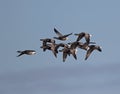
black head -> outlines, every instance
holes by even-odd
[[[102,50],[100,46],[98,46],[98,51],[102,52]]]

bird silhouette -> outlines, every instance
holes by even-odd
[[[91,34],[90,36],[90,34],[85,32],[82,32],[78,34],[73,34],[79,37],[77,39],[76,41],[79,41],[84,37],[87,43],[91,42],[90,41]]]
[[[59,40],[64,41],[68,39],[68,36],[72,35],[72,33],[64,35],[59,32],[55,27],[54,30],[55,34],[56,33],[58,37],[52,37],[55,39]]]
[[[100,46],[94,45],[90,45],[88,50],[87,51],[85,59],[86,61],[90,55],[94,50],[99,50],[97,51],[102,52],[102,50]]]
[[[34,50],[26,50],[22,51],[18,51],[16,52],[21,53],[16,57],[18,57],[25,54],[28,55],[32,55],[36,54],[36,51]]]

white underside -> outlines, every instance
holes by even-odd
[[[76,48],[75,50],[75,54],[77,54],[78,50]]]
[[[30,55],[32,55],[36,54],[36,52],[30,52]]]

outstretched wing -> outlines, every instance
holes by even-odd
[[[79,37],[77,39],[76,41],[80,41],[85,35],[85,33],[83,32],[79,34],[74,34]]]
[[[67,57],[67,53],[65,52],[63,52],[63,61],[64,63]]]
[[[67,34],[62,37],[69,37],[67,36],[72,35],[72,33],[68,34]]]
[[[18,51],[16,52],[21,53],[16,57],[18,57],[24,54],[23,51]]]
[[[76,49],[71,49],[71,53],[76,60],[77,60],[76,51]]]
[[[90,35],[88,34],[86,34],[85,37],[86,42],[89,43],[90,43]]]
[[[54,32],[59,36],[64,36],[55,28],[54,27]]]
[[[93,49],[89,49],[86,54],[85,60],[87,60],[87,59],[90,55],[92,53]]]
[[[73,54],[72,54],[75,59],[77,60],[77,57],[75,53]]]
[[[24,54],[25,53],[21,53],[16,57],[18,57]]]

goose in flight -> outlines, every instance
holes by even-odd
[[[90,40],[90,37],[93,36],[85,32],[82,32],[78,34],[73,34],[79,37],[77,39],[76,41],[79,41],[84,37],[87,43],[89,44]]]
[[[77,48],[79,44],[79,43],[80,42],[76,41],[71,43],[70,44],[69,50],[70,48],[70,54],[72,54],[75,60],[76,59],[77,61],[77,55],[76,55],[78,50],[77,49]],[[68,44],[69,44],[69,43],[68,42]]]
[[[57,59],[57,55],[59,47],[64,47],[64,44],[62,43],[57,44],[53,43],[49,43],[51,44],[47,44],[40,47],[41,48],[43,48],[43,51],[47,51],[45,50],[47,49],[53,52],[54,55]]]
[[[43,48],[43,51],[46,51],[46,49],[50,49],[51,48],[47,45],[48,41],[50,43],[55,43],[55,40],[54,39],[46,38],[45,39],[41,39],[39,40],[43,42],[41,47],[39,48]]]
[[[85,59],[86,61],[90,55],[94,50],[99,50],[97,51],[102,52],[102,50],[100,46],[94,45],[90,45],[88,50],[87,51]]]
[[[75,59],[77,60],[76,52],[77,52],[76,46],[77,48],[76,43],[71,43],[70,46],[67,44],[65,44],[63,49],[58,51],[63,52],[63,61],[64,63],[67,57],[68,54],[70,57],[71,53],[74,58]]]
[[[63,49],[58,51],[63,52],[63,61],[64,63],[67,57],[68,54],[70,57],[70,53],[69,46],[66,44],[65,44]]]
[[[28,55],[32,55],[36,54],[36,51],[34,50],[26,50],[22,51],[18,51],[16,52],[21,53],[16,57],[18,57],[25,54]]]
[[[52,38],[56,39],[64,41],[67,40],[69,35],[72,35],[72,33],[64,35],[59,32],[55,27],[54,30],[55,34],[56,33],[58,37],[54,37]]]

